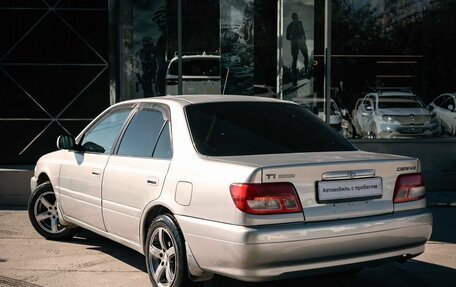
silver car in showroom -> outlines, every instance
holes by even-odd
[[[348,271],[392,261],[404,261],[423,253],[432,231],[432,214],[426,209],[425,188],[419,160],[415,158],[366,152],[358,150],[309,111],[297,104],[268,98],[240,96],[194,95],[131,100],[113,105],[96,118],[75,138],[66,134],[57,139],[59,150],[40,157],[31,180],[32,193],[29,202],[29,217],[37,232],[49,240],[60,240],[72,238],[82,227],[125,245],[145,255],[147,270],[153,286],[189,286],[208,279],[217,274],[245,281],[265,281],[325,272]]]
[[[441,120],[442,124],[442,133],[444,134],[448,133],[449,135],[456,136],[456,93],[446,93],[439,96],[431,102],[428,106],[428,108],[436,113],[437,117]]]
[[[435,137],[440,135],[441,128],[440,122],[435,113],[428,110],[422,100],[416,95],[409,91],[395,90],[386,90],[368,93],[367,95],[357,101],[353,113],[354,125],[358,134],[366,138],[399,138],[422,137]]]

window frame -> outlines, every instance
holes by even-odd
[[[82,153],[96,154],[105,155],[112,155],[114,151],[119,138],[121,136],[126,125],[131,119],[132,116],[135,112],[137,104],[133,104],[129,103],[130,104],[125,104],[114,107],[106,110],[101,114],[94,119],[90,124],[83,129],[83,131],[79,134],[75,140],[75,144],[76,148],[71,150],[72,151]],[[93,127],[100,123],[108,115],[113,112],[124,109],[130,109],[131,109],[126,119],[123,123],[121,128],[115,138],[112,146],[110,152],[102,153],[80,149],[79,148],[87,133],[91,131]]]
[[[441,95],[434,100],[433,102],[435,106],[443,109],[442,103],[443,104],[446,100],[447,101],[450,96],[450,95],[447,94],[443,94]]]
[[[448,111],[453,112],[456,104],[456,102],[455,98],[449,95],[448,94],[448,98],[441,102],[442,106],[438,106],[442,109]],[[453,110],[448,109],[448,107],[451,103],[449,102],[452,102],[453,106]]]
[[[230,103],[262,103],[255,101],[223,101],[219,102],[211,102],[193,103],[183,106],[185,116],[186,126],[189,133],[193,148],[197,155],[204,157],[215,157],[213,158],[232,156],[247,156],[270,155],[282,155],[288,153],[271,153],[269,154],[263,153],[244,155],[210,155],[203,153],[199,150],[197,142],[193,133],[190,125],[190,121],[188,115],[188,109],[190,106],[210,104]],[[338,137],[349,144],[353,149],[352,151],[359,151],[360,149],[337,132],[332,129],[328,124],[327,126],[331,132],[332,131],[336,137]],[[301,108],[311,114],[312,116],[317,117],[312,112],[308,110],[304,107],[295,102],[284,102],[286,101],[278,102],[273,102],[266,101],[263,103],[271,103],[285,105],[295,105]],[[287,154],[298,153],[310,153],[306,151],[302,151],[300,152],[291,152]]]
[[[112,155],[120,157],[139,158],[147,159],[170,160],[173,158],[174,152],[173,144],[172,127],[171,129],[172,124],[171,117],[170,118],[171,113],[169,108],[167,105],[159,103],[138,103],[135,107],[134,111],[129,117],[122,128],[117,138],[113,147]],[[138,112],[145,109],[149,109],[157,111],[161,113],[164,119],[164,122],[161,128],[157,138],[154,144],[154,148],[151,156],[140,156],[132,155],[118,154],[120,145],[131,122],[135,116]],[[164,158],[154,157],[155,150],[160,138],[167,123],[168,123],[170,142],[171,156],[168,158]]]

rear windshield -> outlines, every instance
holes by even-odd
[[[386,97],[379,97],[378,107],[381,109],[396,108],[424,108],[424,104],[416,97],[412,96],[406,97],[408,96],[388,96]]]
[[[317,117],[299,105],[283,103],[259,102],[224,102],[222,103],[207,103],[190,105],[186,107],[186,115],[194,143],[199,153],[209,156],[225,156],[309,152],[334,151],[352,151],[357,150],[341,136],[335,132]]]
[[[220,76],[220,61],[216,58],[183,58],[183,63],[182,67],[184,76]],[[178,75],[178,61],[172,61],[168,72],[171,75]]]

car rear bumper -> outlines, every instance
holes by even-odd
[[[418,255],[424,251],[424,245],[430,237],[432,230],[432,214],[424,209],[411,211],[405,211],[387,215],[325,222],[280,224],[281,225],[250,227],[233,225],[181,216],[176,216],[195,259],[203,270],[246,281],[261,281],[285,278],[297,276],[317,270],[341,267],[349,265],[365,266],[377,261],[394,260],[403,257],[411,258]]]

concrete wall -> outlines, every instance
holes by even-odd
[[[425,177],[426,186],[428,191],[456,191],[456,139],[448,138],[440,138],[438,139],[414,139],[392,140],[351,140],[351,142],[361,150],[376,152],[409,156],[419,158],[422,164],[422,170]]]
[[[28,200],[30,193],[30,179],[33,175],[33,170],[28,166],[24,167],[0,168],[0,206],[23,206],[27,205]]]
[[[404,155],[418,158],[421,160],[423,173],[425,177],[426,185],[428,191],[456,191],[456,139],[419,139],[415,140],[351,140],[353,144],[362,150],[384,153]],[[30,193],[29,183],[33,173],[33,166],[20,166],[18,167],[0,167],[0,206],[26,206]]]

